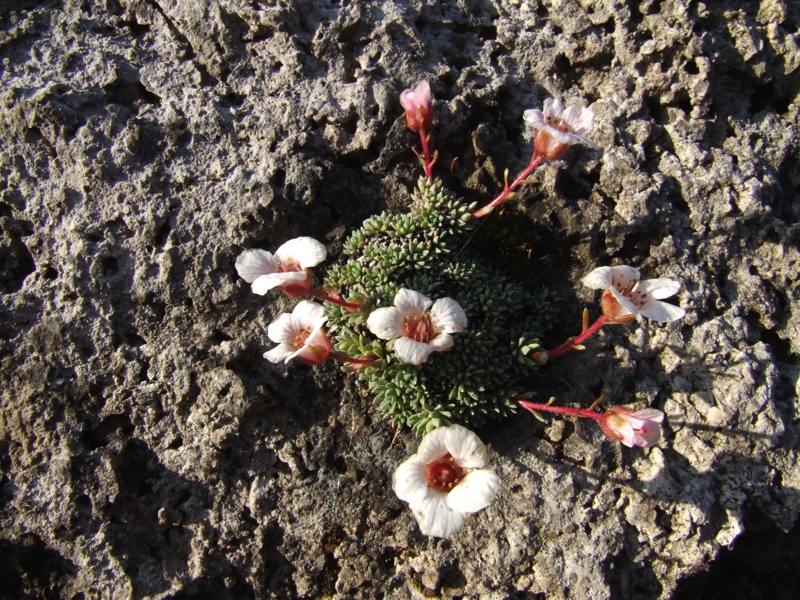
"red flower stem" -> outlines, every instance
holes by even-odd
[[[551,412],[571,415],[581,417],[591,418],[599,422],[604,418],[604,415],[591,410],[580,409],[564,407],[557,407],[545,404],[534,403],[522,400],[518,400],[520,405],[529,410],[540,412]]]
[[[509,194],[525,181],[532,171],[539,166],[544,158],[541,154],[534,154],[533,158],[526,169],[515,179],[511,185],[506,184],[502,192],[490,203],[471,214],[475,218],[479,218],[487,215],[506,200]]]
[[[428,135],[423,125],[419,129],[423,151],[424,159],[424,166],[426,178],[431,179],[432,177],[432,165],[430,157],[429,147],[428,140]]]
[[[333,297],[321,290],[310,288],[307,292],[321,300],[329,302],[343,307],[352,312],[358,309],[361,305],[357,303],[350,303],[338,298]]]
[[[598,331],[603,325],[607,323],[608,319],[607,315],[601,315],[598,320],[577,337],[552,350],[546,352],[549,359],[574,349],[589,337]]]
[[[350,356],[343,352],[334,352],[329,354],[330,357],[341,362],[344,362],[362,365],[366,365],[370,364],[378,359],[376,358],[358,359]]]

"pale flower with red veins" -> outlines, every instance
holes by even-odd
[[[299,302],[291,314],[283,313],[268,326],[268,338],[279,345],[264,354],[265,358],[274,363],[287,362],[295,358],[307,365],[314,366],[324,361],[330,353],[331,343],[327,335],[322,328],[327,320],[323,306],[306,300]]]
[[[594,113],[590,108],[573,105],[565,109],[559,99],[547,98],[544,102],[543,110],[531,109],[525,111],[523,117],[527,124],[537,130],[534,140],[535,154],[540,155],[549,161],[558,160],[572,144],[582,143],[594,149],[600,148],[585,136],[593,129],[594,121]]]
[[[634,318],[641,322],[643,317],[660,322],[671,322],[681,318],[686,314],[683,309],[660,300],[673,296],[680,290],[681,283],[668,278],[662,278],[640,281],[640,273],[638,269],[628,266],[618,266],[614,267],[598,267],[582,279],[584,285],[591,288],[605,290],[601,302],[603,312],[610,321],[620,323],[631,322]]]
[[[431,352],[449,351],[454,342],[450,334],[460,332],[467,326],[467,318],[465,312],[457,302],[450,298],[441,298],[432,304],[431,300],[418,292],[406,289],[400,289],[394,299],[394,307],[377,308],[368,317],[367,326],[374,335],[385,340],[394,340],[394,353],[404,363],[418,365],[426,362]]]
[[[429,83],[425,80],[418,83],[415,89],[407,89],[402,92],[400,96],[400,101],[405,111],[408,126],[411,130],[416,132],[429,130],[432,123],[433,117],[431,105],[431,93]]]
[[[257,249],[245,250],[237,259],[235,265],[237,271],[244,280],[252,284],[252,292],[263,295],[272,288],[279,287],[292,298],[307,294],[312,285],[312,276],[308,269],[321,263],[327,255],[325,246],[311,237],[300,237],[288,241],[279,247],[274,255],[268,251]]]
[[[448,538],[462,527],[468,514],[482,510],[494,500],[501,486],[500,478],[494,471],[483,468],[487,461],[486,448],[476,434],[458,424],[434,429],[423,438],[416,453],[398,467],[393,476],[393,488],[399,499],[408,503],[423,535]]]
[[[612,408],[598,421],[605,435],[613,439],[617,439],[630,448],[635,446],[646,447],[653,446],[661,439],[661,424],[664,418],[664,413],[655,409],[646,409],[635,412],[625,408],[617,406]]]

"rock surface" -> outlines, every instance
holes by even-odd
[[[800,211],[800,11],[789,1],[460,0],[456,3],[283,0],[67,0],[62,3],[22,0],[0,10],[0,355],[1,575],[5,597],[119,598],[380,597],[652,598],[693,597],[681,583],[706,568],[749,527],[789,532],[800,513],[798,450]],[[273,248],[299,234],[325,239],[334,262],[344,235],[372,213],[402,208],[418,172],[397,94],[425,77],[435,94],[437,169],[456,193],[485,202],[497,191],[504,169],[521,170],[531,154],[521,114],[551,95],[593,106],[597,125],[592,137],[605,150],[575,149],[520,194],[517,217],[529,230],[526,276],[548,280],[564,300],[561,322],[547,346],[574,334],[580,310],[596,300],[578,279],[597,265],[628,262],[650,276],[673,276],[685,284],[678,300],[688,315],[681,323],[606,328],[583,352],[554,360],[535,383],[539,397],[585,407],[601,392],[612,403],[663,409],[668,417],[665,438],[652,450],[631,450],[605,439],[594,424],[554,420],[543,426],[526,414],[480,430],[505,486],[498,499],[450,540],[426,539],[390,488],[391,472],[419,443],[408,431],[394,435],[362,391],[332,365],[274,367],[263,360],[268,322],[292,303],[278,296],[255,297],[233,268],[243,247]],[[798,581],[779,577],[746,597],[791,597]]]

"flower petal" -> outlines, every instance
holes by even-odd
[[[456,464],[463,468],[479,469],[485,466],[487,458],[485,445],[475,433],[460,425],[452,425],[444,428],[444,443],[449,453],[455,458]]]
[[[618,292],[616,288],[612,287],[609,290],[613,296],[620,304],[623,308],[636,317],[637,321],[642,322],[642,316],[638,308],[627,298]]]
[[[235,266],[237,272],[243,279],[249,283],[253,283],[258,277],[277,272],[279,261],[268,251],[257,249],[248,249],[241,253],[236,259]]]
[[[402,336],[404,332],[403,325],[403,317],[398,309],[394,307],[377,308],[371,312],[367,320],[367,327],[373,334],[382,339],[387,340],[395,339]]]
[[[400,312],[403,318],[410,316],[420,316],[425,312],[432,302],[429,298],[416,291],[410,290],[403,288],[398,291],[394,299],[393,304]]]
[[[429,488],[427,480],[426,465],[418,460],[417,456],[413,456],[398,466],[393,475],[392,482],[393,489],[400,500],[413,504],[421,502],[428,493]]]
[[[325,308],[320,304],[311,301],[303,300],[298,303],[293,310],[292,314],[299,322],[303,328],[313,329],[317,329],[327,322],[327,318],[325,315]]]
[[[636,439],[637,435],[632,425],[626,420],[623,425],[621,422],[614,430],[617,435],[620,442],[628,447],[632,447],[636,445]]]
[[[543,113],[546,121],[549,120],[556,121],[560,119],[563,111],[563,105],[560,100],[552,98],[547,98],[543,104]]]
[[[628,416],[644,420],[651,421],[658,423],[662,423],[665,415],[662,411],[655,409],[651,408],[647,408],[632,413]]]
[[[438,537],[448,537],[458,531],[463,525],[466,518],[465,514],[451,509],[447,506],[445,494],[433,491],[427,495],[423,500],[410,506],[413,514],[417,521],[423,535]]]
[[[640,271],[632,266],[624,265],[618,265],[620,266],[611,267],[612,277],[612,285],[619,283],[626,287],[631,282],[639,281],[641,277]]]
[[[404,110],[411,111],[416,111],[415,91],[411,89],[405,89],[400,95],[400,102]]]
[[[264,353],[263,357],[273,363],[279,363],[285,361],[289,357],[293,355],[295,351],[293,347],[288,344],[281,344],[271,350]]]
[[[655,445],[662,437],[661,427],[657,424],[649,422],[636,432],[636,437],[635,444],[642,447],[649,447]]]
[[[264,295],[268,291],[289,282],[298,281],[305,281],[307,277],[306,272],[286,272],[282,273],[272,273],[260,276],[253,282],[251,287],[253,292],[260,295]]]
[[[455,511],[466,513],[474,513],[488,506],[495,498],[501,486],[501,481],[499,477],[494,471],[486,469],[480,469],[467,474],[464,479],[451,490],[447,495],[446,501],[448,506]]]
[[[428,343],[428,346],[431,352],[440,352],[449,350],[453,346],[454,342],[452,336],[448,334],[440,334]]]
[[[545,119],[544,115],[542,111],[538,109],[529,109],[524,111],[523,116],[524,121],[529,125],[536,129],[541,129],[545,127]]]
[[[289,344],[298,334],[303,329],[302,325],[298,322],[294,316],[288,313],[282,313],[269,325],[267,331],[269,339],[274,342],[280,344]]]
[[[643,316],[655,321],[662,322],[671,322],[682,318],[685,314],[684,310],[676,306],[663,302],[655,300],[647,300],[641,306],[639,311]]]
[[[467,318],[463,309],[455,300],[446,297],[438,299],[433,305],[430,312],[431,316],[431,322],[434,327],[436,332],[455,333],[462,331],[467,325]]]
[[[560,143],[570,145],[574,145],[579,143],[582,141],[580,137],[568,132],[563,131],[555,127],[549,126],[546,125],[544,128],[550,136]]]
[[[394,353],[401,361],[407,364],[418,365],[422,364],[426,362],[431,352],[430,345],[403,337],[401,337],[394,342]]]
[[[582,278],[581,282],[585,286],[594,289],[609,290],[612,284],[612,267],[598,267]]]
[[[641,282],[638,290],[640,294],[648,294],[653,298],[659,300],[673,296],[680,291],[681,285],[679,282],[668,278],[658,278],[656,279],[645,280]]]
[[[416,454],[417,458],[424,466],[441,458],[450,451],[446,443],[449,427],[438,427],[425,435],[421,441]]]
[[[283,262],[290,259],[298,264],[301,269],[313,267],[325,260],[327,253],[325,246],[318,241],[310,237],[300,237],[288,241],[278,248],[275,254],[278,259]]]
[[[570,132],[582,137],[587,133],[592,130],[594,123],[594,114],[592,110],[586,107],[576,105],[572,105],[565,110],[562,114],[562,119],[568,128]]]

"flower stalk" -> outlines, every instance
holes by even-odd
[[[601,327],[609,322],[608,317],[604,314],[599,317],[591,326],[584,326],[583,332],[579,336],[571,338],[560,346],[552,350],[545,352],[548,358],[554,357],[572,350],[580,350],[584,349],[583,342],[597,332]],[[584,323],[588,322],[588,310],[584,309]]]
[[[485,216],[492,212],[496,207],[508,200],[513,191],[522,184],[527,182],[527,178],[541,163],[544,159],[543,155],[534,153],[530,163],[509,186],[506,172],[504,189],[495,199],[485,206],[472,213],[473,218],[480,218]]]
[[[362,305],[359,303],[348,302],[343,300],[335,293],[329,293],[326,291],[314,288],[308,288],[307,293],[323,301],[328,302],[343,307],[350,312],[354,312]]]

